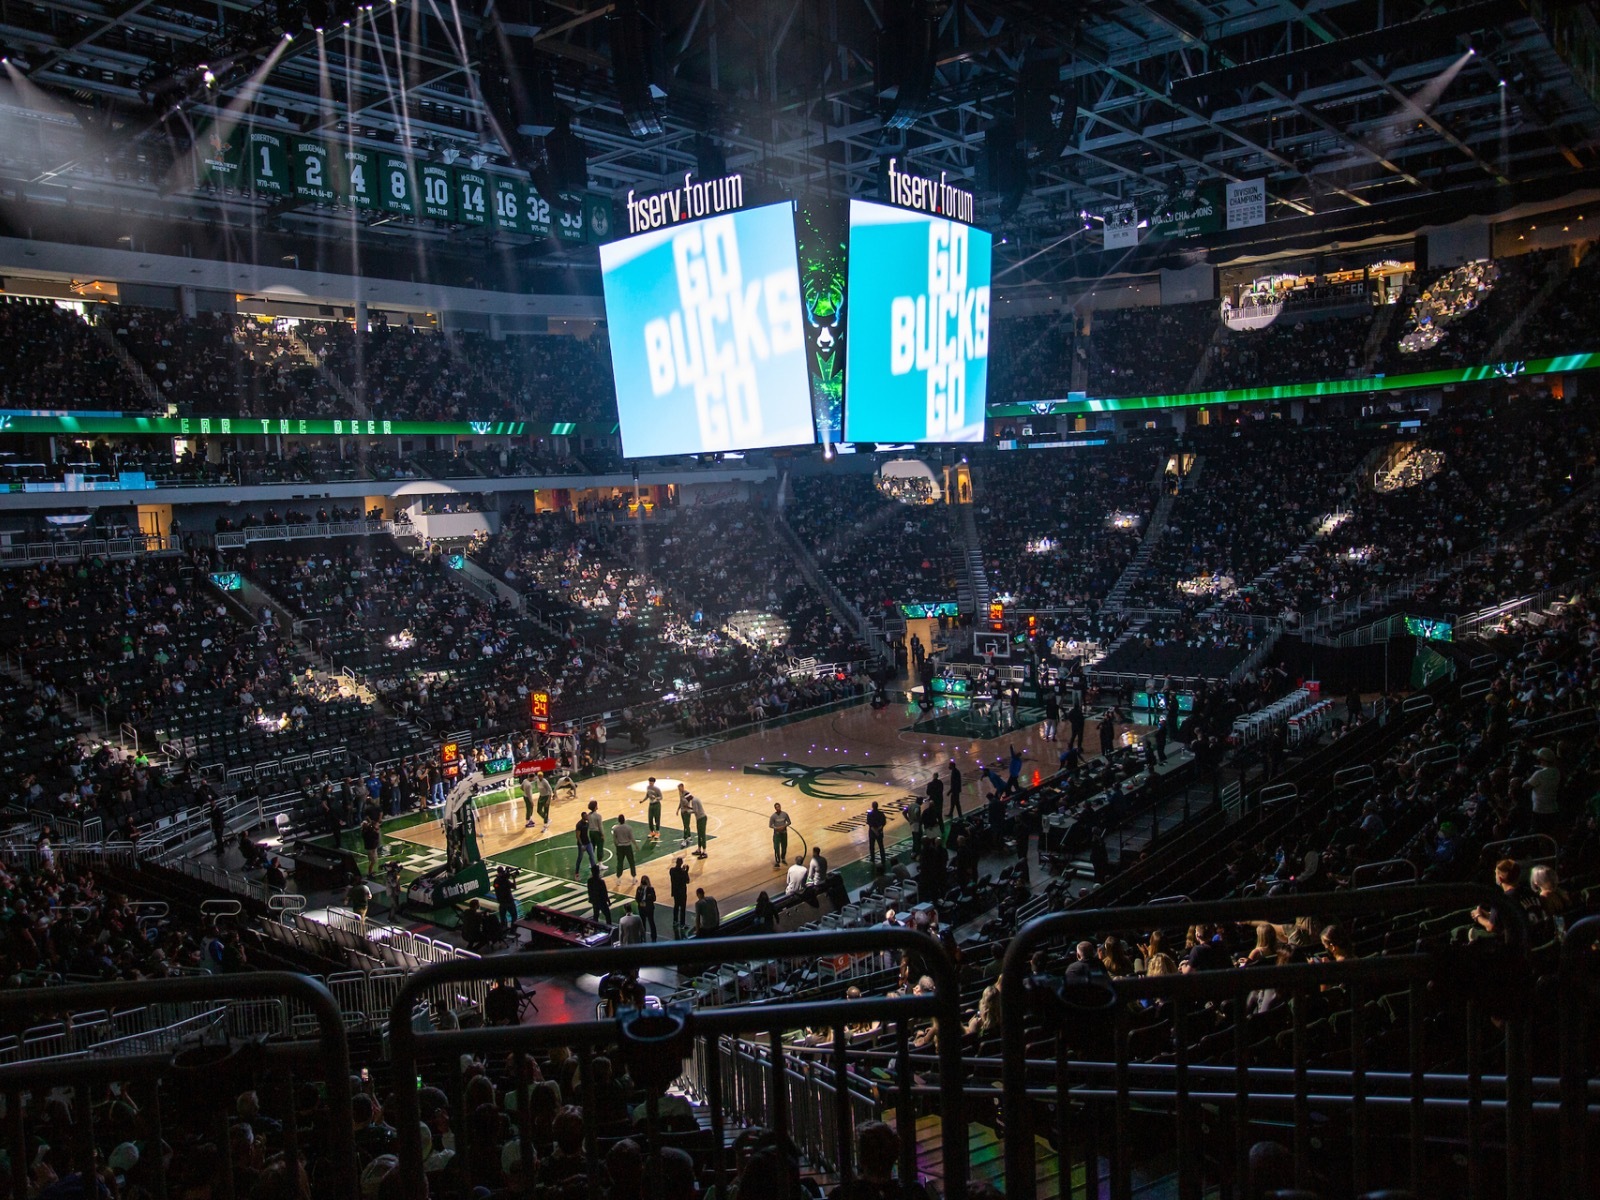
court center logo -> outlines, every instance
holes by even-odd
[[[828,800],[849,798],[850,792],[836,791],[828,786],[829,777],[841,782],[853,779],[874,779],[878,768],[849,764],[836,764],[824,766],[811,766],[795,763],[763,763],[744,767],[743,774],[781,779],[783,786],[796,789],[809,798]]]

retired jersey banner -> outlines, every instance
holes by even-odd
[[[298,137],[291,140],[290,153],[293,178],[293,194],[300,199],[326,203],[338,199],[334,161],[327,146],[319,140]]]
[[[348,148],[341,151],[342,168],[339,174],[345,202],[353,208],[370,209],[378,204],[380,184],[379,156],[374,152],[359,148]]]
[[[414,215],[417,210],[416,192],[417,186],[414,173],[409,162],[402,156],[382,155],[379,159],[378,173],[379,205],[385,211],[406,215]]]
[[[291,194],[293,187],[289,164],[288,135],[274,131],[251,129],[246,137],[243,154],[250,186],[257,195],[285,196]]]

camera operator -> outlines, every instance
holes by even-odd
[[[506,934],[514,936],[516,922],[518,918],[518,909],[513,890],[516,878],[520,871],[501,864],[493,878],[492,889],[499,907],[499,923]]]

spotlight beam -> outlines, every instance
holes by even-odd
[[[1357,59],[1352,63],[1362,75],[1410,112],[1482,170],[1503,185],[1509,186],[1510,181],[1500,170],[1477,153],[1473,148],[1426,111],[1415,104],[1409,96],[1364,59]],[[1337,40],[1340,35],[1329,26],[1291,0],[1278,0],[1279,7],[1289,13],[1313,35],[1325,43]]]

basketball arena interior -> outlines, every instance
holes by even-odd
[[[1600,1189],[1600,17],[1576,0],[7,0],[0,27],[0,1200],[1433,1200],[1587,1200]]]

